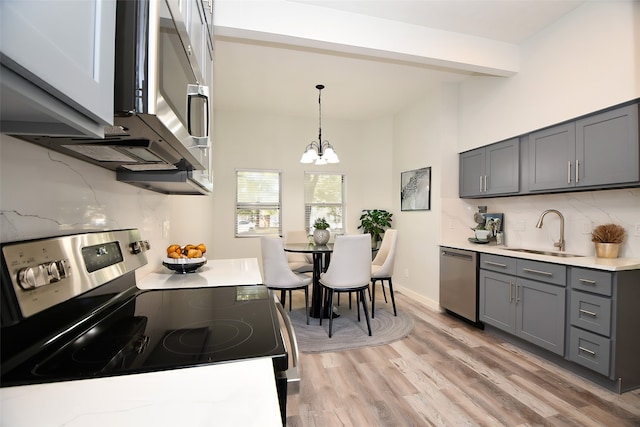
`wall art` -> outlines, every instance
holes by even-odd
[[[431,167],[427,167],[401,173],[401,211],[424,210],[430,210],[431,190],[430,192],[431,182]]]

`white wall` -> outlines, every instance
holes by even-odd
[[[405,171],[431,166],[431,211],[401,211],[398,194],[394,199],[394,210],[396,214],[396,226],[399,230],[397,255],[394,273],[394,284],[408,293],[433,305],[437,305],[439,284],[438,280],[439,260],[438,244],[440,240],[440,227],[442,209],[441,200],[447,194],[457,194],[457,174],[450,173],[457,171],[457,86],[450,85],[433,92],[425,100],[400,114],[394,119],[393,176],[399,190],[400,174]]]
[[[237,169],[261,169],[280,170],[282,174],[282,220],[283,232],[304,228],[304,200],[303,187],[305,171],[327,171],[346,173],[346,229],[348,233],[361,233],[357,230],[361,210],[376,208],[392,210],[392,196],[397,194],[392,188],[391,118],[370,122],[323,120],[323,138],[331,142],[341,160],[340,164],[320,166],[300,164],[299,160],[307,144],[318,137],[317,119],[290,117],[251,112],[216,111],[215,115],[214,132],[214,196],[205,200],[196,197],[176,198],[172,201],[172,235],[176,238],[203,241],[209,248],[209,256],[217,258],[250,257],[260,257],[259,238],[234,238],[235,210],[235,174]],[[194,227],[192,222],[181,222],[179,217],[183,211],[194,211],[202,213],[197,219],[207,225]]]
[[[476,76],[460,84],[460,131],[459,150],[462,151],[506,139],[626,101],[640,97],[640,1],[610,1],[588,1],[568,15],[525,42],[521,49],[521,69],[517,75],[507,78]]]
[[[170,211],[169,196],[158,194],[116,181],[114,172],[75,159],[5,135],[0,135],[0,241],[5,242],[80,232],[110,229],[139,228],[143,238],[149,240],[151,247],[148,266],[140,270],[138,274],[143,275],[160,266],[169,240],[163,236],[163,223],[169,219]]]

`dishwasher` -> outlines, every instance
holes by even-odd
[[[479,322],[478,303],[478,298],[479,294],[477,277],[478,265],[478,260],[477,253],[473,251],[463,250],[446,247],[440,247],[440,305],[448,312],[467,320],[478,327],[482,327],[482,323]]]

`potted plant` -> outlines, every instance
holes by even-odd
[[[323,217],[316,219],[313,225],[314,229],[313,234],[314,243],[317,245],[326,245],[328,242],[330,237],[329,226],[328,222]]]
[[[620,244],[624,242],[626,231],[622,226],[615,224],[605,224],[595,227],[592,233],[592,240],[595,244],[596,250],[596,256],[602,258],[617,258]]]
[[[391,227],[391,223],[393,214],[385,210],[377,209],[370,210],[364,210],[360,218],[360,224],[357,229],[363,229],[363,232],[371,235],[372,243],[372,247],[376,247],[381,240],[385,229]]]

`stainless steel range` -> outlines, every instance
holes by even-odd
[[[136,287],[135,270],[147,263],[146,252],[149,246],[137,229],[97,232],[2,244],[1,320],[1,372],[0,383],[2,387],[131,374],[205,365],[251,358],[272,357],[283,423],[286,415],[288,353],[280,326],[276,305],[271,291],[261,285],[213,287],[159,290],[141,290]]]

